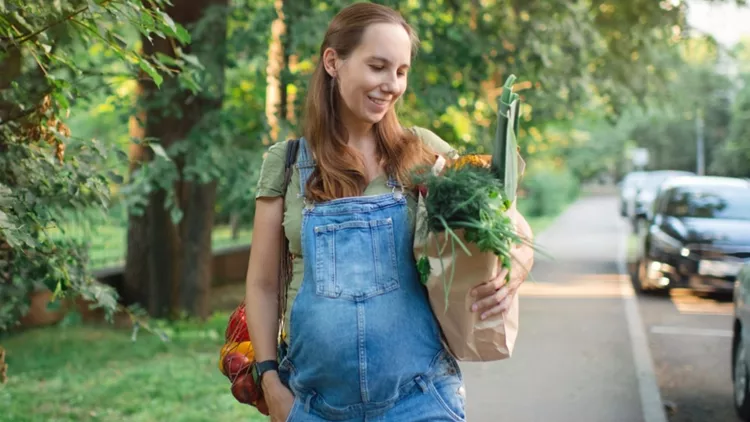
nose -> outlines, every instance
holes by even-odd
[[[382,90],[385,92],[390,94],[397,93],[398,89],[398,75],[394,73],[388,73],[386,79],[382,85]]]

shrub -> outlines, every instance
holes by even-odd
[[[559,213],[578,196],[580,184],[568,167],[562,166],[555,167],[551,162],[528,168],[522,182],[522,188],[524,196],[519,202],[520,211],[526,215],[532,217],[554,216]]]

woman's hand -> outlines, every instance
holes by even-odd
[[[294,404],[294,396],[290,390],[281,382],[276,372],[268,372],[263,376],[262,383],[264,395],[270,414],[271,422],[286,422]]]
[[[530,244],[532,240],[533,233],[528,223],[522,215],[512,208],[510,212],[511,219],[515,222],[517,232],[524,241],[519,245],[514,245],[511,253],[513,270],[508,281],[508,268],[503,268],[493,279],[483,283],[474,288],[471,293],[476,300],[472,307],[472,311],[481,313],[480,318],[482,320],[505,311],[510,307],[513,298],[521,285],[526,279],[533,265],[534,257],[534,252]]]

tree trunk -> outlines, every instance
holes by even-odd
[[[216,198],[216,181],[203,184],[196,181],[186,181],[183,188],[185,211],[182,234],[183,244],[183,261],[179,300],[181,309],[191,315],[207,318],[210,313],[209,302],[212,279],[212,233],[215,214],[214,209]],[[210,15],[211,21],[205,25],[213,29],[195,35],[194,41],[194,52],[205,66],[214,86],[214,97],[203,96],[195,102],[196,106],[193,112],[193,121],[198,121],[202,117],[219,111],[222,107],[225,78],[224,73],[226,58],[226,33],[228,0],[201,0],[208,6],[223,7]]]
[[[147,264],[149,255],[148,226],[147,210],[143,215],[138,216],[130,214],[128,218],[127,246],[123,287],[120,293],[122,302],[126,305],[137,304],[146,305],[150,303],[148,290],[149,284],[149,273]],[[151,151],[139,144],[131,144],[129,151],[129,170],[132,178],[142,163],[152,159]],[[145,111],[141,110],[137,116],[131,116],[129,130],[131,138],[142,140],[145,136],[145,130],[141,123],[145,118]],[[143,83],[139,83],[137,90],[137,97],[143,97],[147,87]],[[154,198],[149,198],[150,205]]]
[[[214,205],[216,197],[216,183],[212,183],[201,185],[191,182],[185,217],[185,227],[183,249],[184,269],[180,293],[180,304],[182,309],[191,315],[195,315],[205,319],[210,313],[209,305],[210,291],[212,280],[212,255],[211,238],[214,215]]]
[[[141,216],[129,215],[128,242],[123,293],[123,301],[128,304],[139,303],[154,317],[166,317],[173,313],[173,290],[179,279],[175,271],[179,266],[179,240],[177,236],[177,229],[172,222],[168,211],[164,207],[165,191],[155,191],[149,195],[146,209]],[[168,95],[172,96],[171,102],[179,102],[180,98],[175,91],[178,84],[172,79],[166,79],[160,90],[144,73],[140,75],[138,88],[139,114],[131,118],[130,135],[137,139],[157,138],[166,150],[178,137],[179,120],[163,114],[164,106],[155,106],[154,102]],[[135,175],[142,163],[153,160],[154,156],[150,146],[140,143],[131,145],[130,152],[130,167],[131,175]],[[148,56],[157,52],[167,55],[174,55],[169,41],[155,37],[153,43],[143,38],[144,53]]]
[[[238,212],[232,212],[230,215],[230,222],[231,236],[232,240],[236,240],[239,238],[240,222],[240,216]]]
[[[145,214],[141,217],[131,217],[128,235],[128,254],[125,273],[128,296],[145,305],[151,315],[159,317],[176,316],[179,311],[184,311],[191,315],[205,317],[209,314],[208,299],[211,282],[211,234],[213,226],[216,183],[202,184],[181,179],[174,186],[179,206],[183,212],[183,220],[178,224],[173,223],[169,212],[164,206],[167,193],[162,190],[151,194]],[[207,98],[201,93],[196,96],[181,89],[176,78],[166,78],[160,90],[149,79],[140,83],[140,98],[143,102],[140,116],[143,123],[131,129],[131,134],[141,138],[158,138],[165,150],[176,142],[189,139],[191,133],[200,123],[202,118],[221,108],[224,78],[227,0],[177,0],[166,12],[177,22],[190,30],[201,18],[211,16],[210,30],[192,31],[193,44],[182,47],[185,52],[195,54],[210,73],[217,85],[218,98]],[[144,39],[144,53],[149,54],[158,52],[174,58],[173,41],[156,38],[152,44]],[[136,170],[139,162],[154,159],[149,148],[138,145],[131,148],[132,170]],[[191,161],[189,155],[174,158],[180,175],[185,164]],[[166,113],[165,103],[179,108],[179,113]],[[223,8],[222,13],[205,13],[212,6]],[[159,106],[148,105],[158,99]]]
[[[272,23],[271,32],[271,40],[269,44],[267,72],[266,105],[266,117],[271,128],[270,135],[270,140],[272,143],[278,141],[281,134],[281,121],[285,118],[281,105],[286,102],[285,88],[282,78],[282,72],[286,66],[284,45],[282,39],[286,31],[283,0],[274,0],[274,5],[277,15],[277,19]]]

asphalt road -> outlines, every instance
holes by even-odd
[[[731,359],[732,302],[730,297],[698,296],[685,289],[676,289],[667,294],[640,294],[639,306],[648,337],[658,381],[663,400],[672,408],[669,417],[669,422],[740,422],[734,412],[732,400]]]
[[[621,230],[616,212],[616,201],[609,197],[589,197],[576,202],[551,226],[536,238],[537,244],[554,259],[537,256],[532,279],[523,286],[520,297],[521,309],[519,338],[512,358],[501,362],[461,364],[466,380],[468,421],[506,422],[573,422],[651,422],[655,419],[645,419],[639,386],[639,363],[631,339],[631,323],[625,298],[628,285],[619,265]],[[631,287],[630,301],[634,304]]]
[[[617,198],[612,196],[586,197],[572,205],[553,225],[537,237],[538,245],[546,250],[555,260],[538,256],[531,280],[522,287],[520,331],[513,358],[505,361],[488,363],[462,363],[467,389],[467,420],[481,422],[534,422],[539,421],[616,422],[733,422],[738,421],[733,410],[730,368],[731,302],[724,298],[699,297],[681,289],[666,295],[635,295],[629,281],[623,244],[628,228],[618,215]],[[662,401],[671,407],[670,412],[663,412]]]

